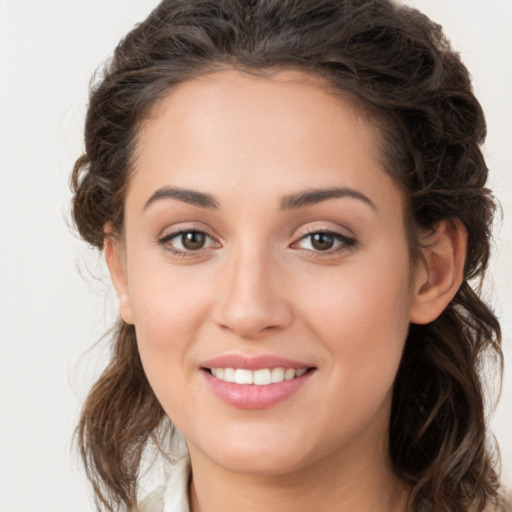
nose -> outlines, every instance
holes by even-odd
[[[225,262],[225,270],[219,274],[219,284],[218,295],[215,308],[215,321],[220,327],[231,331],[241,338],[250,339],[255,339],[270,331],[284,329],[291,323],[293,315],[291,305],[288,301],[282,270],[269,254],[262,251],[249,250],[241,251]]]

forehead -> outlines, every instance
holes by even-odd
[[[376,147],[379,137],[377,122],[370,118],[359,99],[347,91],[337,90],[325,79],[319,76],[295,70],[281,70],[258,75],[232,70],[226,70],[201,76],[196,79],[178,84],[156,104],[140,131],[142,140],[155,123],[161,124],[169,120],[180,124],[179,130],[190,128],[196,136],[200,136],[200,128],[206,129],[211,126],[210,120],[219,127],[221,121],[227,129],[229,123],[239,129],[269,127],[269,122],[282,124],[276,128],[286,126],[288,134],[313,136],[315,132],[324,135],[318,129],[318,125],[332,125],[342,118],[348,118],[353,128],[358,128],[358,135],[367,135],[372,137],[368,148]],[[262,138],[268,130],[260,131]],[[344,111],[340,117],[340,110]]]
[[[235,71],[222,71],[180,84],[158,103],[140,130],[135,161],[133,183],[146,189],[146,195],[160,186],[168,185],[198,189],[207,188],[215,194],[238,188],[239,192],[250,190],[283,195],[305,187],[349,186],[358,185],[375,194],[394,188],[382,165],[379,148],[380,133],[376,123],[358,109],[357,104],[350,96],[333,92],[322,78],[289,69],[269,76],[255,76]]]

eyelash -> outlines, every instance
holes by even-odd
[[[217,243],[214,237],[213,237],[207,232],[203,230],[195,228],[183,228],[179,230],[165,235],[157,239],[157,244],[164,246],[165,250],[171,253],[172,255],[180,257],[188,257],[200,254],[210,247],[202,247],[197,250],[182,250],[174,248],[170,243],[173,240],[181,237],[186,234],[197,234],[205,236],[208,239]]]
[[[311,243],[313,235],[326,235],[334,238],[334,241],[339,243],[338,247],[334,249],[330,248],[325,250],[319,250],[304,248],[302,250],[306,251],[314,257],[326,257],[350,251],[354,249],[358,244],[356,239],[331,230],[316,229],[302,235],[297,241],[292,243],[290,247],[295,248],[301,242],[309,238]],[[157,239],[157,244],[164,246],[165,250],[178,257],[191,257],[201,254],[211,247],[202,247],[197,250],[186,250],[177,249],[170,244],[171,241],[180,237],[186,234],[197,234],[205,236],[209,240],[219,244],[214,237],[204,230],[193,228],[184,228],[175,232],[169,233]]]
[[[337,248],[324,250],[306,249],[302,249],[304,250],[314,257],[326,257],[351,251],[359,244],[355,238],[330,230],[314,229],[302,235],[298,240],[292,244],[292,247],[309,238],[311,244],[313,235],[326,235],[334,238],[334,243],[339,242],[339,246]]]

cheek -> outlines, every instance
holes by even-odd
[[[325,364],[329,374],[329,382],[325,387],[326,399],[331,405],[325,422],[333,428],[330,434],[334,440],[339,436],[339,425],[343,425],[343,430],[354,434],[365,425],[373,424],[372,418],[380,418],[377,422],[381,429],[387,428],[391,403],[392,389],[400,361],[409,325],[408,317],[409,299],[408,275],[391,272],[371,272],[367,269],[361,273],[354,269],[337,280],[331,278],[329,292],[318,282],[318,294],[321,300],[312,301],[303,316],[308,319],[308,328],[322,344],[326,355]]]
[[[332,276],[326,276],[325,280],[316,281],[312,293],[316,300],[305,301],[302,315],[333,358],[333,370],[346,387],[369,389],[375,386],[391,386],[399,364],[409,326],[409,311],[411,298],[408,256],[406,249],[398,246],[399,251],[380,251],[375,258],[337,270]]]
[[[192,353],[191,349],[207,313],[208,294],[193,284],[186,272],[165,272],[165,267],[149,267],[142,271],[134,264],[129,283],[129,291],[139,351],[144,369],[151,386],[162,403],[171,403],[162,394],[172,393],[176,386],[169,385],[171,379],[178,383],[188,381],[192,377],[194,369],[191,359]]]
[[[141,342],[156,345],[162,343],[167,346],[181,343],[186,341],[182,334],[189,332],[204,314],[204,305],[208,297],[208,293],[196,269],[189,267],[171,266],[160,253],[155,256],[133,250],[128,265],[128,290],[135,324],[141,335]]]

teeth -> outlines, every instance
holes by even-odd
[[[272,383],[272,377],[271,370],[269,369],[262,369],[252,372],[254,373],[254,377],[253,381],[255,385],[267,385]]]
[[[235,383],[240,384],[253,384],[254,380],[254,375],[252,371],[244,369],[236,369],[235,374]]]
[[[217,370],[223,370],[224,372],[224,376],[219,378],[227,382],[235,382],[235,370],[232,368],[226,368],[224,369],[220,368]]]
[[[268,368],[253,371],[246,369],[222,368],[212,368],[211,372],[213,376],[220,380],[233,383],[240,384],[268,385],[272,383],[278,383],[300,377],[306,373],[307,368],[298,369],[277,367],[272,369]]]
[[[274,383],[278,383],[283,381],[285,376],[285,371],[283,368],[277,367],[279,368],[273,368],[271,374],[271,382]]]
[[[295,376],[295,370],[291,368],[285,370],[284,377],[285,380],[292,380]]]

